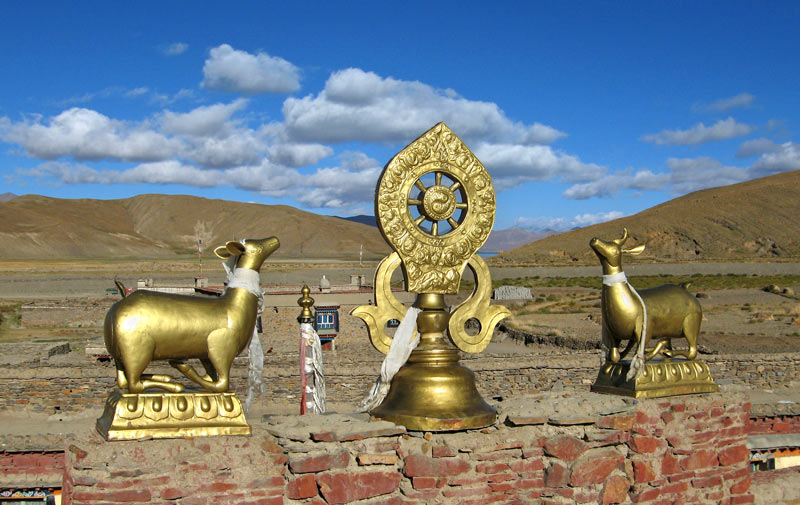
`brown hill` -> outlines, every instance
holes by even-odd
[[[589,247],[589,240],[595,236],[607,239],[619,237],[624,226],[629,232],[628,244],[646,243],[647,249],[638,259],[648,261],[788,259],[800,259],[800,171],[793,171],[732,185],[699,191],[677,198],[634,215],[549,237],[503,253],[490,261],[496,265],[507,263],[529,264],[544,263],[594,263],[598,261]]]
[[[155,195],[151,194],[121,200],[59,199],[33,195],[21,196],[7,202],[0,202],[0,259],[153,258],[196,255],[197,240],[202,239],[204,256],[210,256],[213,248],[235,238],[277,236],[282,242],[275,258],[356,259],[363,243],[365,258],[375,258],[388,254],[389,248],[376,228],[331,217],[317,215],[286,206],[273,206],[206,199],[192,196]]]

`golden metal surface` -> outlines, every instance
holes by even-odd
[[[439,123],[393,157],[386,166],[378,182],[375,206],[376,216],[382,235],[402,259],[407,291],[457,294],[461,275],[469,259],[486,241],[494,223],[495,196],[491,179],[485,168],[461,140],[443,123]]]
[[[396,299],[391,290],[391,285],[390,281],[393,273],[401,264],[400,256],[395,251],[381,261],[376,271],[374,285],[375,305],[365,305],[357,307],[351,311],[351,314],[362,319],[367,325],[371,342],[376,350],[384,354],[388,352],[391,342],[391,337],[387,336],[384,330],[388,321],[393,319],[402,320],[407,311],[406,307]]]
[[[643,373],[637,378],[626,380],[630,365],[628,361],[615,363],[607,362],[602,366],[597,378],[590,390],[595,392],[628,396],[639,398],[652,398],[696,393],[715,392],[719,390],[718,385],[714,383],[708,366],[703,360],[667,359],[646,362]]]
[[[644,326],[644,309],[627,282],[621,282],[611,285],[603,285],[601,299],[603,328],[610,342],[607,361],[617,362],[635,352],[637,345],[628,345],[623,353],[618,352],[621,340],[631,340],[638,344],[643,337],[646,343],[655,342],[654,346],[645,357],[646,361],[660,354],[666,357],[683,356],[692,360],[697,354],[697,344],[702,318],[702,309],[696,298],[686,290],[686,285],[667,284],[648,289],[636,290],[646,305],[647,319],[647,335],[640,335]],[[644,244],[628,249],[621,248],[629,236],[625,228],[621,237],[610,241],[593,238],[589,244],[600,260],[604,275],[622,274],[622,253],[639,254],[644,250]],[[685,350],[673,350],[671,340],[682,337],[688,341],[689,348]]]
[[[496,411],[483,400],[477,390],[473,372],[458,364],[459,352],[452,344],[467,352],[479,352],[488,345],[495,325],[510,312],[502,306],[489,307],[491,283],[488,267],[475,253],[487,239],[494,222],[495,197],[491,179],[482,164],[444,123],[439,123],[392,158],[383,171],[376,190],[376,216],[382,234],[395,251],[381,262],[375,274],[375,306],[360,306],[351,312],[366,322],[374,348],[387,353],[392,341],[383,331],[388,320],[402,318],[408,310],[392,295],[390,283],[392,274],[402,264],[407,291],[418,293],[413,306],[421,309],[416,320],[421,340],[405,364],[393,378],[388,394],[381,404],[370,412],[373,417],[398,423],[413,431],[448,431],[484,427],[496,421]],[[457,293],[463,270],[468,264],[475,274],[476,287],[471,296],[451,314],[444,303],[444,293]],[[472,337],[463,328],[469,318],[478,318],[482,329]],[[449,339],[444,336],[449,325]]]
[[[476,280],[474,290],[470,297],[459,305],[452,311],[448,325],[448,330],[451,340],[460,350],[470,353],[480,353],[489,345],[495,327],[502,319],[509,316],[510,312],[506,307],[498,305],[490,305],[492,284],[488,267],[484,260],[475,253],[469,260],[468,265],[472,271]],[[472,318],[477,319],[480,324],[480,329],[476,334],[470,335],[465,329],[465,323]]]
[[[168,376],[142,375],[151,360],[167,360],[187,377],[209,391],[224,392],[229,390],[230,368],[234,358],[247,346],[253,333],[258,307],[258,297],[243,287],[227,288],[221,297],[214,299],[139,290],[114,304],[106,315],[104,333],[106,347],[113,358],[117,369],[117,384],[131,393],[141,393],[146,388],[154,387],[177,393],[183,390],[183,385],[172,382]],[[266,239],[229,242],[214,252],[222,258],[237,256],[237,268],[258,271],[263,263],[279,246],[278,238],[272,237]],[[194,358],[200,360],[206,372],[202,377],[186,360]]]
[[[313,323],[314,319],[311,308],[314,304],[314,299],[309,296],[310,290],[308,286],[304,285],[301,291],[302,296],[298,299],[297,303],[302,309],[300,314],[297,319],[300,323]]]
[[[643,244],[627,249],[623,247],[629,235],[625,228],[621,237],[610,241],[593,238],[589,244],[600,260],[604,276],[617,276],[615,281],[604,282],[601,297],[603,337],[608,349],[606,357],[592,391],[638,397],[657,397],[717,391],[718,387],[711,377],[707,364],[697,358],[697,345],[702,317],[702,309],[698,301],[686,288],[688,284],[667,284],[648,289],[636,290],[625,280],[622,268],[622,253],[639,254],[646,248]],[[644,369],[638,377],[626,379],[632,360],[639,348],[643,348]],[[673,350],[672,341],[676,338],[686,338],[688,349]],[[625,340],[629,342],[620,353],[620,343]],[[686,359],[671,359],[679,356]]]
[[[97,420],[96,429],[107,440],[135,440],[153,438],[179,438],[193,436],[240,435],[249,435],[251,431],[238,398],[232,393],[152,393],[124,394],[114,390],[107,399],[103,415]]]

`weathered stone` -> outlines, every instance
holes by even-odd
[[[424,476],[447,476],[458,475],[467,472],[470,468],[469,463],[464,460],[453,458],[431,458],[418,454],[414,454],[405,458],[404,474],[409,477]]]
[[[299,477],[289,482],[286,487],[286,496],[289,498],[294,500],[310,498],[318,495],[318,491],[315,476],[310,474],[307,474]]]
[[[558,458],[568,462],[574,461],[588,449],[588,444],[572,436],[564,435],[547,439],[544,445],[544,449],[547,454]]]
[[[593,449],[584,453],[573,463],[571,471],[570,484],[573,486],[581,486],[603,482],[611,473],[623,463],[624,457],[614,449],[605,448],[603,449]]]
[[[351,457],[347,451],[340,451],[332,454],[322,453],[314,455],[292,456],[289,460],[289,466],[293,473],[311,473],[324,471],[337,468],[343,468],[347,466]]]
[[[622,503],[627,499],[631,483],[624,477],[619,475],[614,475],[606,480],[601,496],[601,501],[603,505]]]
[[[375,471],[373,472],[351,473],[344,472],[338,473],[326,473],[318,475],[316,479],[323,498],[331,505],[341,504],[391,493],[398,489],[402,476],[396,471]]]

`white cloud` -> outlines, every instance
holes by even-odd
[[[782,172],[796,170],[800,170],[800,144],[793,142],[787,142],[780,145],[774,152],[764,153],[751,166],[749,169],[751,177],[760,177]]]
[[[270,158],[275,163],[292,167],[298,167],[315,164],[321,160],[333,154],[333,149],[327,146],[320,144],[294,144],[282,143],[271,146],[268,150]]]
[[[535,233],[541,233],[549,231],[563,232],[573,229],[592,225],[620,218],[626,215],[619,211],[610,211],[593,214],[583,214],[577,215],[571,218],[561,217],[520,217],[515,220],[513,226],[525,229]]]
[[[240,98],[228,104],[216,104],[198,107],[186,113],[176,113],[166,110],[161,116],[162,128],[168,133],[198,136],[211,136],[219,134],[234,113],[246,107],[248,100]]]
[[[754,130],[753,126],[737,122],[733,117],[728,118],[717,122],[711,126],[707,126],[701,122],[687,130],[665,130],[656,134],[648,134],[641,137],[640,140],[657,144],[674,144],[689,145],[721,140],[747,135]]]
[[[705,111],[708,112],[726,112],[735,108],[747,108],[752,106],[755,97],[748,93],[741,93],[732,97],[717,100],[710,104],[696,104],[692,107],[695,112]]]
[[[52,159],[68,156],[80,160],[115,159],[125,161],[147,161],[164,160],[174,155],[179,147],[179,142],[151,130],[145,126],[111,119],[93,110],[82,108],[71,108],[50,119],[47,124],[43,124],[38,116],[15,123],[6,120],[5,126],[0,127],[0,138],[8,142],[14,142],[23,147],[28,155],[42,159]]]
[[[362,153],[350,152],[340,156],[341,164],[336,167],[322,168],[309,175],[303,176],[303,184],[308,187],[297,196],[297,200],[314,208],[350,208],[361,203],[373,201],[375,188],[382,169],[378,161],[371,158]]]
[[[736,158],[747,158],[765,153],[778,151],[779,146],[773,141],[764,137],[760,138],[748,140],[741,144],[736,154]]]
[[[300,71],[296,66],[284,59],[261,52],[255,55],[239,50],[233,49],[229,44],[223,44],[210,50],[210,55],[203,67],[204,78],[202,85],[208,88],[247,94],[270,93],[289,93],[299,90]]]
[[[478,143],[474,150],[475,154],[487,168],[498,189],[505,189],[530,181],[562,180],[572,182],[595,180],[603,175],[607,169],[595,164],[587,164],[582,162],[576,157],[554,150],[550,146],[542,145],[519,145]]]
[[[169,56],[173,56],[183,54],[189,47],[187,43],[179,42],[175,42],[164,48],[164,54]]]
[[[318,95],[286,99],[283,109],[287,131],[291,139],[307,142],[369,142],[400,143],[409,142],[440,121],[445,121],[463,140],[519,144],[532,144],[553,142],[566,134],[538,122],[531,125],[511,121],[496,104],[464,99],[451,90],[439,90],[418,81],[403,81],[389,77],[383,78],[374,73],[355,68],[335,72],[330,76],[324,88]]]
[[[748,169],[722,165],[719,161],[706,157],[695,158],[670,158],[665,162],[669,171],[665,173],[655,173],[649,170],[611,172],[597,181],[570,186],[563,194],[568,199],[585,199],[593,197],[610,198],[624,190],[669,190],[672,194],[679,195],[706,188],[726,185],[748,180]]]
[[[72,164],[61,162],[51,162],[40,164],[36,168],[20,171],[25,175],[37,177],[51,177],[68,184],[107,184],[122,183],[183,184],[198,187],[213,187],[219,185],[220,176],[217,171],[202,170],[186,165],[174,160],[160,162],[146,163],[121,171],[111,170],[98,170],[82,164]]]

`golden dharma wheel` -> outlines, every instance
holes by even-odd
[[[386,166],[378,183],[376,202],[376,217],[382,234],[403,260],[408,291],[422,293],[457,293],[461,274],[470,258],[486,241],[493,226],[496,206],[492,181],[486,169],[464,143],[443,123],[439,123],[392,158]]]

